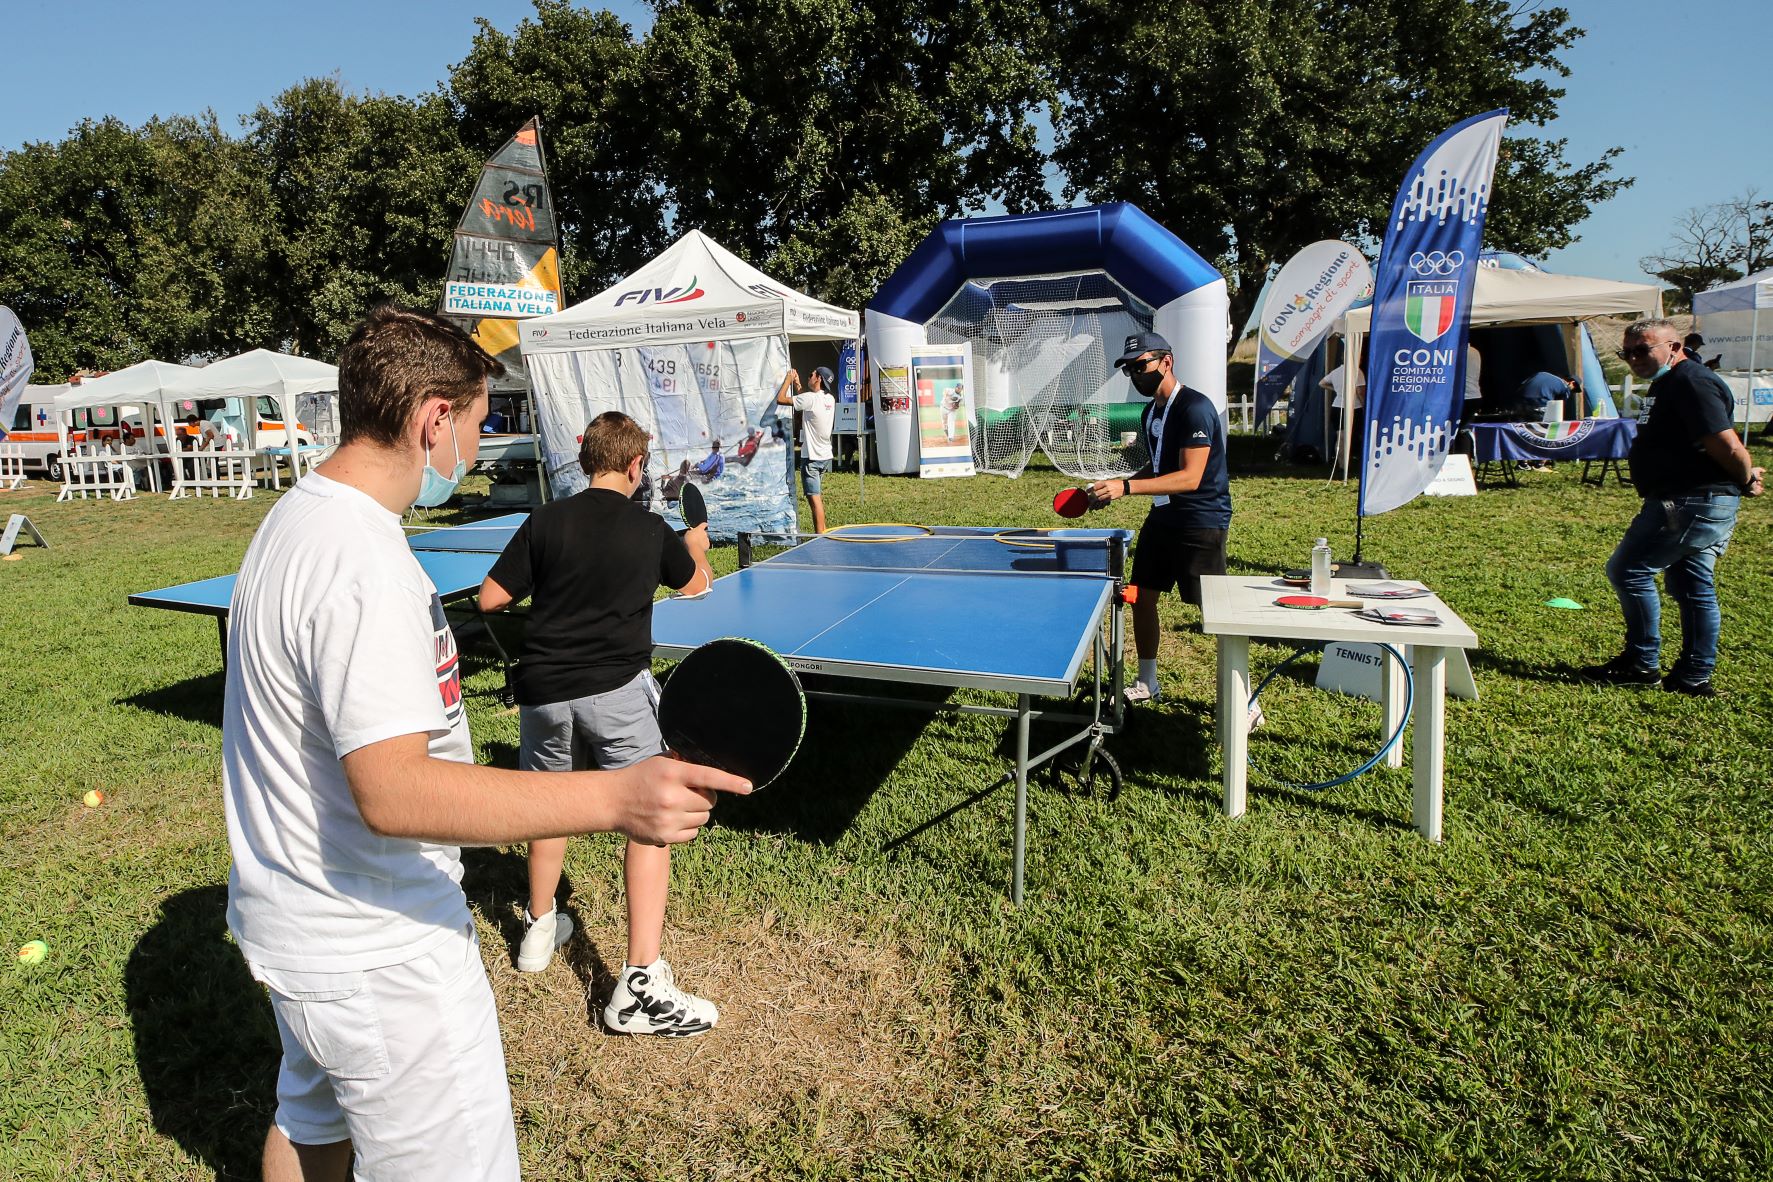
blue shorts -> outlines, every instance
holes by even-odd
[[[803,458],[800,462],[800,470],[804,494],[809,497],[821,495],[821,482],[823,474],[829,470],[831,460],[815,460]]]

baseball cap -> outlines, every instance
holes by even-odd
[[[823,388],[827,391],[832,391],[834,384],[834,373],[829,367],[819,366],[813,371],[821,378]]]
[[[1143,332],[1128,335],[1125,339],[1123,354],[1114,362],[1117,368],[1122,367],[1145,353],[1174,353],[1166,338],[1155,332]]]

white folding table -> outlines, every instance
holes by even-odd
[[[1437,626],[1397,626],[1359,617],[1354,609],[1299,610],[1277,606],[1276,598],[1299,591],[1263,574],[1202,577],[1202,631],[1217,638],[1218,665],[1216,723],[1223,755],[1224,812],[1233,818],[1243,814],[1247,804],[1249,664],[1251,638],[1318,643],[1339,641],[1391,645],[1405,650],[1414,680],[1413,823],[1428,840],[1441,841],[1443,822],[1443,770],[1446,741],[1445,726],[1446,660],[1448,650],[1478,648],[1479,641],[1471,628],[1436,595],[1371,603],[1431,611],[1443,621]],[[1384,663],[1383,697],[1387,735],[1398,727],[1404,707],[1401,679],[1394,676],[1394,662]],[[1350,599],[1345,580],[1333,580],[1330,599]],[[1402,766],[1402,743],[1388,755],[1389,766]]]

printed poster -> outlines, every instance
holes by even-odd
[[[973,415],[973,384],[970,345],[944,345],[939,350],[913,351],[910,358],[911,382],[916,407],[920,461],[919,476],[933,478],[975,475],[970,427]]]

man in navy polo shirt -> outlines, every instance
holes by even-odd
[[[1129,702],[1154,701],[1160,697],[1157,667],[1160,632],[1158,596],[1176,586],[1185,602],[1201,604],[1200,577],[1226,573],[1228,532],[1232,510],[1227,471],[1225,428],[1218,411],[1204,394],[1184,386],[1174,374],[1172,347],[1159,333],[1147,332],[1129,335],[1116,366],[1128,376],[1138,394],[1153,400],[1145,409],[1142,424],[1152,461],[1129,478],[1098,481],[1089,490],[1098,506],[1129,495],[1151,496],[1152,505],[1138,535],[1130,583],[1138,590],[1133,607],[1135,647],[1139,660],[1139,679],[1126,691]]]

